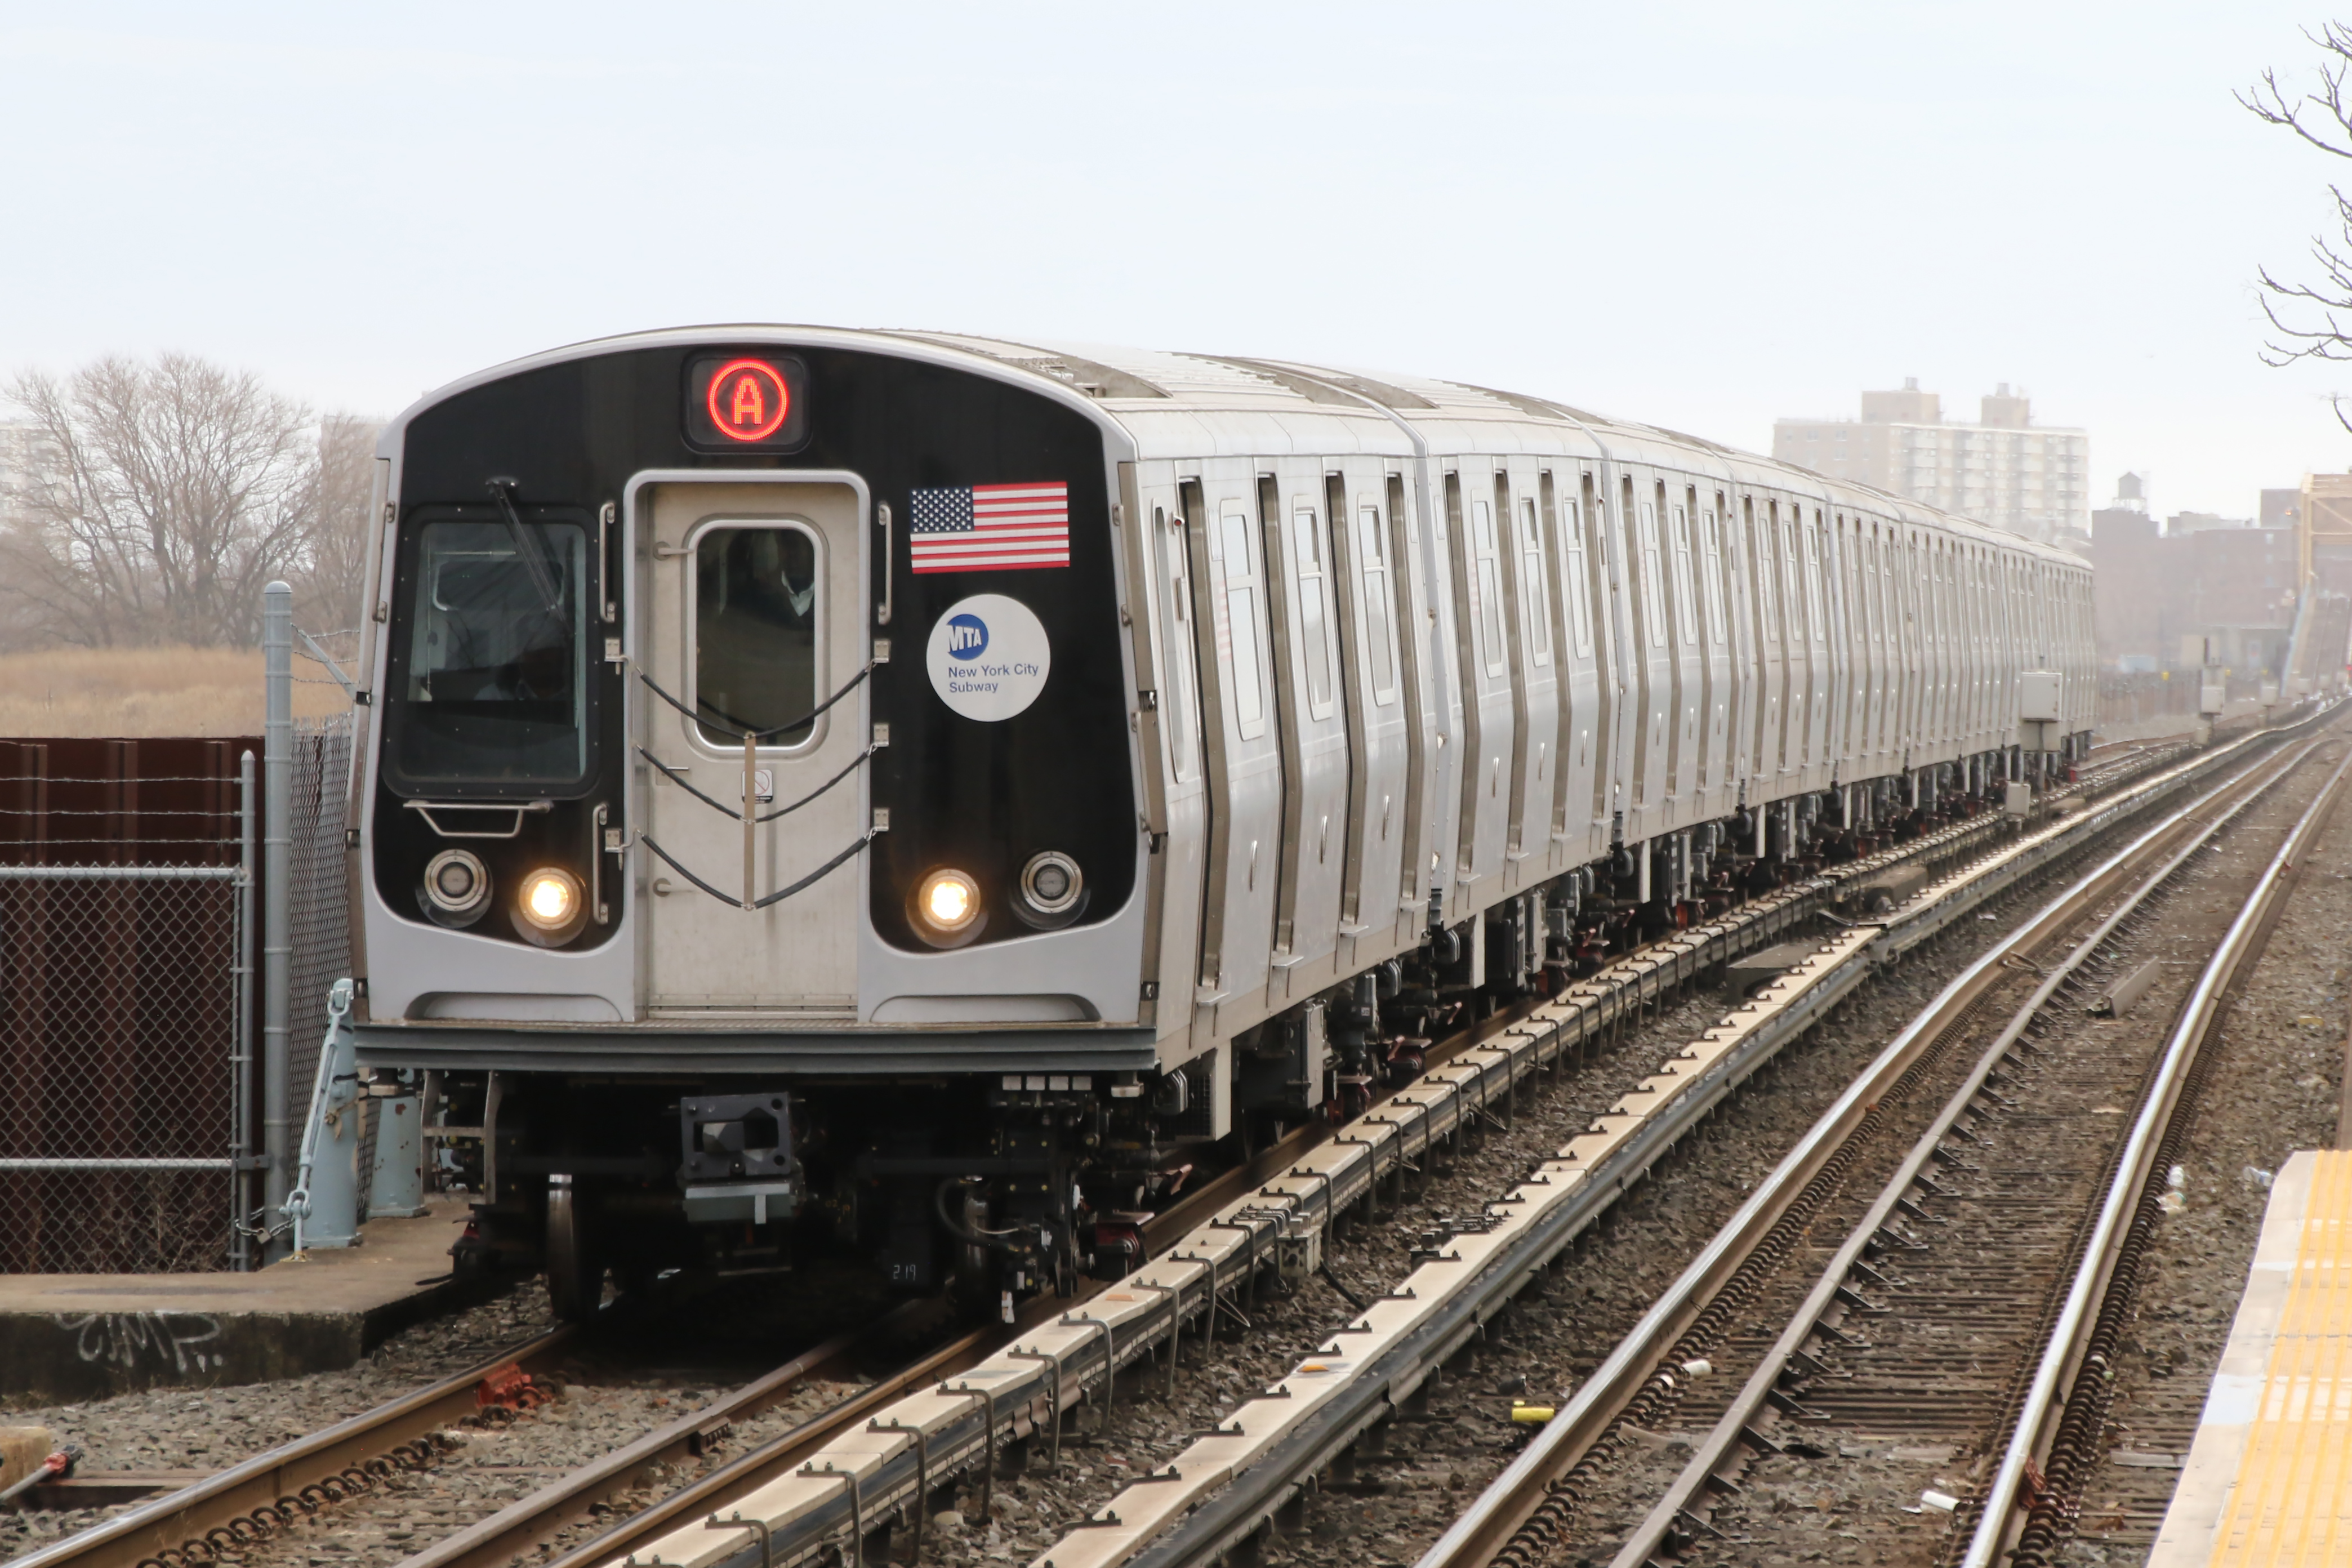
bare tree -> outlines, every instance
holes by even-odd
[[[316,636],[356,630],[362,612],[370,505],[372,500],[377,422],[348,415],[329,415],[319,423],[315,483],[299,553],[289,578],[296,590],[295,608],[298,624]]]
[[[2265,267],[2260,270],[2263,306],[2272,331],[2263,353],[2264,363],[2279,368],[2300,360],[2352,363],[2352,200],[2340,184],[2329,186],[2336,206],[2336,234],[2314,236],[2310,250],[2317,269],[2315,282],[2285,282]],[[2306,36],[2321,53],[2316,87],[2298,93],[2283,87],[2276,70],[2266,70],[2257,85],[2237,99],[2264,122],[2289,130],[2307,144],[2337,158],[2352,160],[2352,102],[2347,102],[2347,79],[2352,76],[2352,24],[2331,22]],[[2342,396],[2333,399],[2338,420],[2352,430]]]
[[[248,644],[255,639],[260,588],[274,576],[307,577],[322,596],[355,602],[357,587],[343,592],[360,551],[342,536],[366,500],[348,500],[354,467],[363,488],[367,468],[349,456],[353,421],[329,420],[327,431],[303,404],[268,391],[257,378],[187,356],[164,353],[151,363],[105,358],[60,381],[38,373],[17,377],[6,395],[38,433],[6,500],[12,525],[0,542],[0,587],[21,626],[51,639],[85,645]]]

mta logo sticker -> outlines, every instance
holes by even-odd
[[[953,614],[947,621],[947,653],[951,659],[968,661],[980,658],[988,648],[989,633],[986,622],[974,613]]]
[[[1050,671],[1051,651],[1046,632],[1035,614],[1017,599],[993,594],[974,595],[951,605],[934,625],[927,647],[927,668],[934,690],[950,709],[963,718],[984,722],[1003,721],[1026,710],[1042,693]]]

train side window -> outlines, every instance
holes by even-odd
[[[1331,637],[1327,609],[1327,583],[1318,516],[1313,510],[1302,509],[1294,511],[1295,558],[1297,566],[1303,648],[1310,713],[1317,718],[1328,717],[1332,708],[1333,668],[1331,659]]]
[[[1479,601],[1477,619],[1486,671],[1491,676],[1504,672],[1504,653],[1501,632],[1503,607],[1495,524],[1490,504],[1486,500],[1474,500],[1472,503],[1474,527],[1472,543],[1475,560],[1474,579]]]
[[[1562,501],[1562,540],[1565,552],[1566,590],[1575,652],[1579,658],[1589,657],[1594,649],[1589,602],[1589,575],[1582,521],[1577,500]]]
[[[1220,514],[1223,553],[1222,568],[1229,628],[1229,644],[1219,650],[1227,658],[1232,672],[1237,728],[1242,738],[1253,740],[1264,732],[1264,697],[1256,655],[1258,645],[1255,580],[1249,542],[1250,529],[1246,514],[1230,510]]]
[[[1778,569],[1771,545],[1778,503],[1768,503],[1766,515],[1754,520],[1754,546],[1751,551],[1752,567],[1757,591],[1759,617],[1766,642],[1776,646],[1780,640],[1778,605],[1776,599],[1776,576]]]
[[[1675,609],[1675,619],[1679,641],[1685,646],[1695,645],[1697,640],[1692,608],[1693,589],[1692,550],[1686,508],[1678,505],[1671,508]]]
[[[1663,598],[1661,553],[1655,507],[1652,502],[1642,502],[1640,508],[1643,601],[1650,645],[1654,647],[1665,647],[1666,639]]]
[[[1522,571],[1521,575],[1524,598],[1524,624],[1528,629],[1532,667],[1548,668],[1551,658],[1551,636],[1549,614],[1549,582],[1535,500],[1530,497],[1520,501]]]
[[[1359,509],[1357,553],[1362,574],[1368,639],[1375,706],[1388,706],[1397,696],[1391,617],[1391,588],[1380,510],[1369,505]]]
[[[822,610],[817,537],[805,524],[758,522],[708,526],[696,536],[692,621],[695,640],[693,699],[700,737],[712,747],[740,747],[743,729],[764,731],[812,710],[817,699],[815,668]],[[813,721],[774,737],[763,737],[763,743],[786,749],[805,744],[815,728]]]

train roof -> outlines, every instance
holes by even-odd
[[[429,394],[385,430],[387,448],[415,413],[467,388],[538,366],[621,351],[680,343],[766,342],[901,353],[974,369],[1048,393],[1123,434],[1138,459],[1350,453],[1411,458],[1418,446],[1440,454],[1456,450],[1627,461],[1666,466],[1943,529],[2081,569],[2085,563],[2068,552],[1895,495],[1687,434],[1588,411],[1539,396],[1434,378],[1255,357],[1150,350],[1062,341],[1030,342],[942,331],[852,329],[780,323],[719,323],[589,340],[483,370]]]

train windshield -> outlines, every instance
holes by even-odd
[[[409,784],[428,788],[446,784],[571,784],[583,777],[587,761],[585,630],[587,542],[584,530],[573,523],[432,521],[423,527],[415,546],[413,607],[404,668],[394,672],[399,703],[392,727],[393,769]]]

